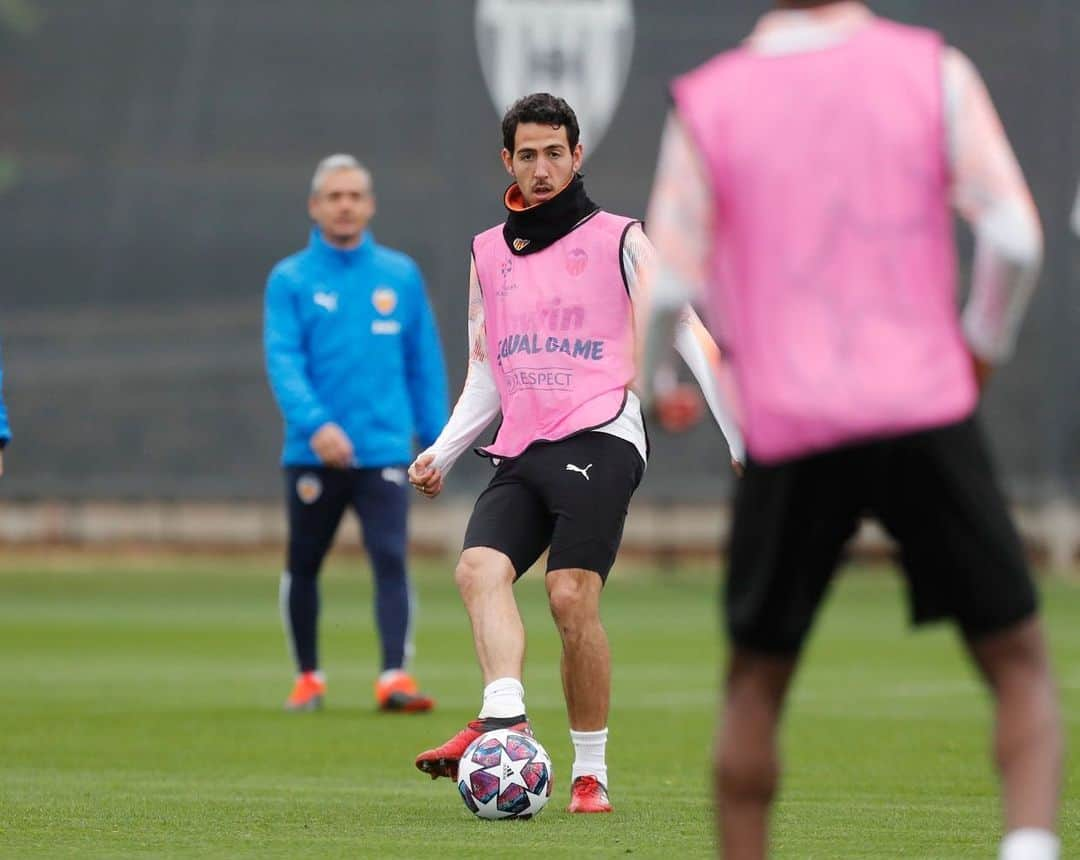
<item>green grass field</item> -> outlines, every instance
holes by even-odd
[[[547,811],[531,822],[485,823],[468,815],[449,781],[431,782],[412,767],[414,753],[448,736],[477,711],[480,689],[467,624],[446,565],[419,565],[418,675],[441,704],[431,716],[385,716],[373,712],[371,693],[375,648],[367,569],[359,559],[339,559],[325,573],[323,654],[330,685],[327,710],[290,716],[280,710],[291,679],[277,608],[278,559],[82,559],[70,556],[0,561],[0,855],[7,857],[707,857],[713,852],[706,773],[719,661],[714,571],[690,568],[668,577],[641,566],[626,565],[611,578],[604,607],[615,660],[609,760],[614,816],[573,818],[564,812],[571,753],[557,670],[558,640],[547,613],[541,578],[533,573],[518,588],[529,633],[527,700],[535,731],[554,759],[557,791]],[[987,759],[989,711],[985,696],[947,628],[907,635],[897,579],[859,569],[842,578],[817,629],[795,689],[784,732],[786,775],[775,819],[775,858],[987,858],[995,856],[1000,823],[994,777]],[[1048,582],[1044,589],[1054,653],[1062,683],[1071,747],[1080,747],[1080,587]],[[1064,857],[1080,852],[1079,768],[1069,764],[1063,814]]]

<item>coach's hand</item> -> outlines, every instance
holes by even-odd
[[[696,388],[685,384],[679,384],[657,395],[653,406],[655,413],[662,427],[669,432],[684,432],[697,423],[701,418],[703,412],[702,399]]]
[[[310,440],[310,445],[325,466],[337,468],[348,468],[353,464],[354,456],[354,449],[350,440],[341,427],[334,423],[328,422],[320,427],[312,436]]]
[[[424,453],[417,457],[408,470],[408,477],[411,485],[419,492],[428,498],[433,498],[439,494],[443,487],[443,476],[441,470],[432,466],[434,459],[434,454]]]
[[[3,474],[3,449],[0,449],[0,476],[4,475]]]

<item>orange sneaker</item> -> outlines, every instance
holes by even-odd
[[[326,691],[326,683],[319,672],[310,671],[303,673],[297,678],[292,691],[285,704],[285,709],[294,712],[318,710],[322,708],[324,696]]]
[[[609,813],[613,811],[606,788],[594,775],[583,775],[574,779],[571,788],[571,800],[566,812],[573,813]]]
[[[380,711],[412,713],[431,711],[435,705],[434,699],[420,692],[414,678],[404,671],[396,673],[385,680],[375,680],[375,696]]]
[[[466,727],[440,746],[426,751],[417,756],[415,764],[418,769],[434,778],[446,777],[456,781],[459,761],[470,744],[484,733],[495,728],[506,728],[532,736],[532,730],[527,720],[511,725],[492,725],[488,720],[478,719],[469,722]]]

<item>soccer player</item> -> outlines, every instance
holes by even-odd
[[[0,360],[0,476],[3,476],[3,458],[4,450],[11,438],[11,433],[2,389],[3,375],[2,360]]]
[[[599,613],[599,598],[619,545],[629,501],[644,473],[648,446],[638,398],[630,387],[636,372],[634,311],[653,252],[639,222],[604,211],[588,198],[579,170],[583,155],[577,118],[566,101],[542,92],[516,101],[502,119],[503,162],[513,181],[504,195],[507,219],[474,238],[469,280],[469,367],[465,387],[441,436],[410,467],[410,482],[427,497],[437,496],[453,463],[497,413],[503,417],[492,444],[477,450],[497,468],[471,515],[455,577],[470,619],[485,687],[479,717],[447,742],[418,756],[416,766],[433,777],[455,777],[459,760],[467,745],[484,731],[506,727],[528,728],[522,681],[525,634],[511,586],[548,549],[546,584],[551,612],[562,639],[562,679],[575,755],[569,812],[610,812],[606,752],[611,656]],[[714,381],[719,354],[696,317],[687,312],[680,320],[679,346],[720,424],[730,424]],[[690,418],[687,386],[672,386],[658,404],[664,419],[677,426]],[[741,457],[741,441],[732,441],[733,457]]]
[[[665,336],[688,296],[705,296],[710,329],[730,359],[748,462],[736,492],[725,614],[731,649],[716,752],[717,807],[724,856],[733,860],[766,857],[767,820],[778,782],[777,730],[784,699],[808,631],[846,543],[863,513],[875,514],[898,542],[915,623],[952,618],[995,698],[995,754],[1003,785],[1006,833],[1002,860],[1057,858],[1056,824],[1063,739],[1058,704],[1032,581],[975,419],[979,393],[994,366],[1008,359],[1041,262],[1041,229],[1031,196],[983,83],[972,64],[935,33],[879,19],[862,2],[849,2],[788,2],[764,17],[744,44],[675,81],[648,218],[659,261],[644,373],[662,356]],[[961,318],[956,311],[952,204],[971,223],[976,237],[973,286]]]
[[[299,673],[285,707],[296,712],[321,707],[326,687],[318,661],[319,571],[346,507],[352,507],[360,520],[375,582],[375,614],[382,647],[382,670],[375,683],[376,706],[385,711],[429,711],[434,704],[405,669],[411,650],[412,599],[406,573],[407,466],[415,452],[415,440],[430,446],[447,418],[447,384],[440,342],[420,270],[408,256],[378,244],[366,227],[376,211],[371,175],[353,156],[339,154],[325,158],[315,169],[308,206],[314,225],[307,248],[279,262],[270,273],[265,296],[265,357],[270,384],[286,423],[283,459],[289,526],[288,560],[281,587],[282,612]]]

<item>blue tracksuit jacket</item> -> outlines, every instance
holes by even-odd
[[[2,391],[3,374],[2,365],[2,361],[0,361],[0,449],[2,449],[11,438],[11,433]]]
[[[416,442],[427,448],[440,433],[448,417],[446,371],[439,337],[419,268],[408,256],[377,244],[369,232],[356,249],[343,251],[326,243],[317,227],[313,229],[308,247],[276,264],[269,276],[265,296],[264,339],[266,365],[270,384],[285,421],[285,441],[282,460],[285,465],[314,465],[320,462],[308,439],[324,423],[337,422],[349,436],[356,453],[355,467],[363,468],[407,464],[414,456]]]

